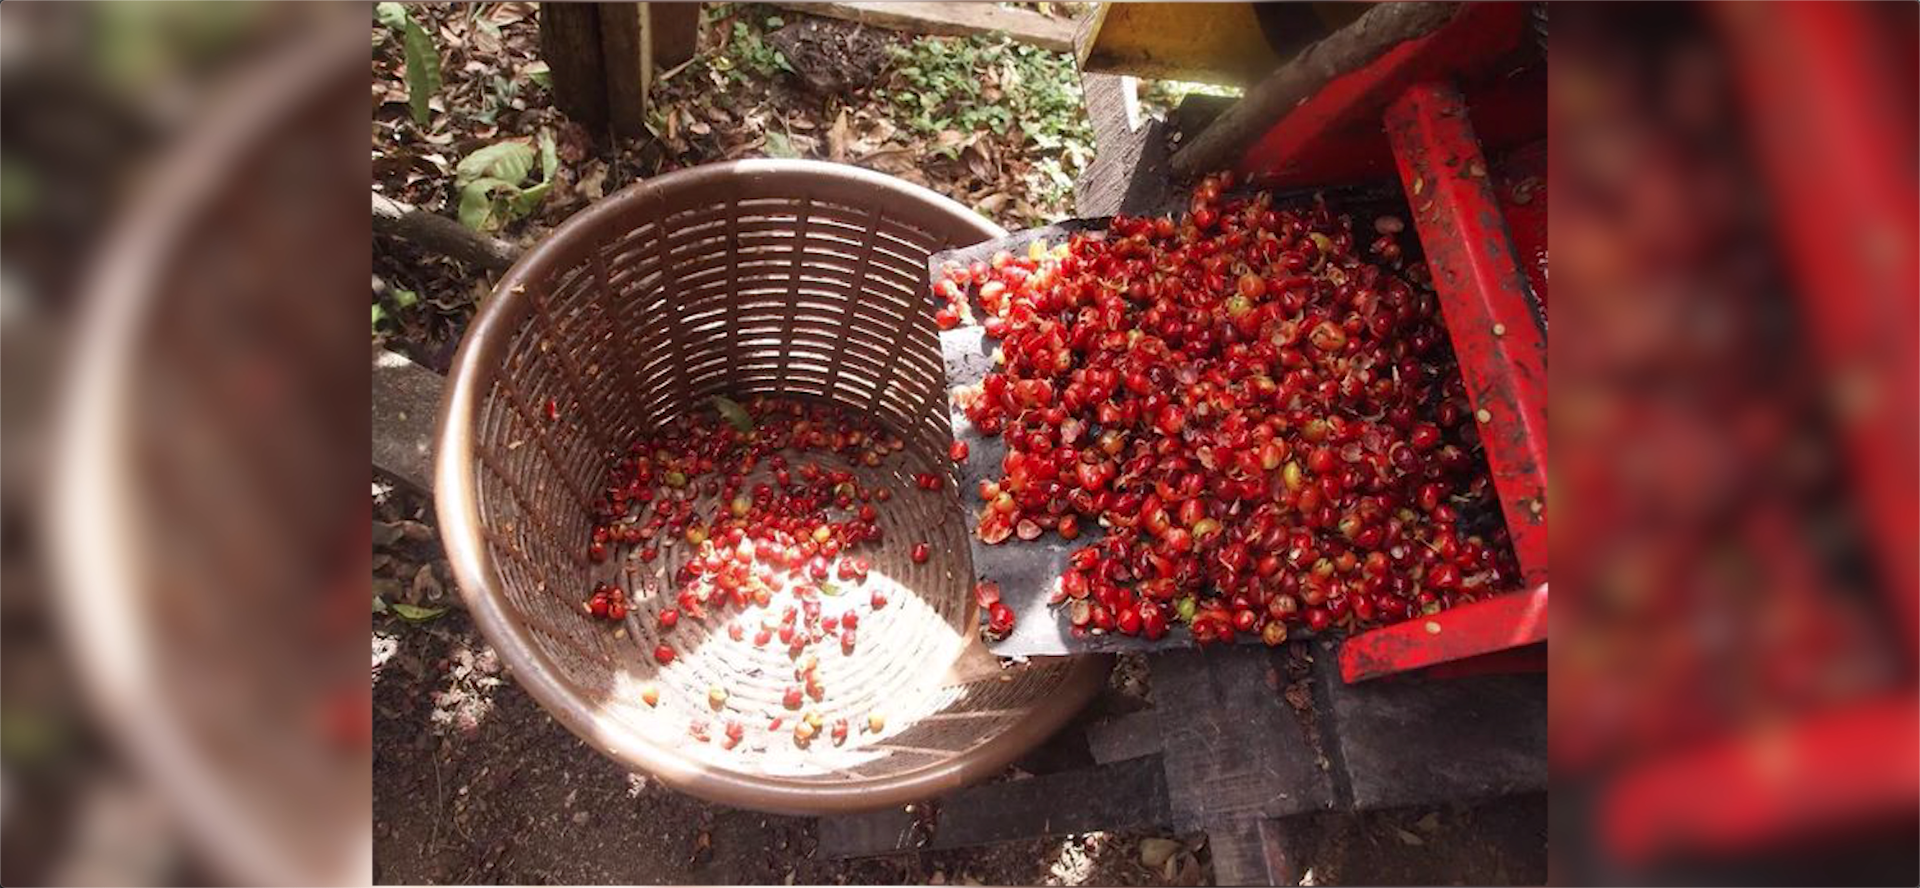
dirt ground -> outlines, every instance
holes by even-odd
[[[823,884],[1200,885],[1214,882],[1203,836],[1096,834],[1043,838],[984,847],[847,860],[820,858],[813,819],[771,816],[702,802],[625,771],[562,728],[515,685],[457,603],[425,498],[391,489],[375,498],[374,593],[446,611],[424,622],[377,614],[373,630],[375,882],[385,884]],[[1536,884],[1546,881],[1546,800],[1538,794],[1467,806],[1320,816],[1290,822],[1293,851],[1305,884]],[[1149,704],[1151,693],[1143,663],[1124,663],[1087,716]],[[1176,867],[1149,867],[1142,862],[1142,839],[1175,841]]]

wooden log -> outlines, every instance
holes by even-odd
[[[1029,11],[1003,8],[996,4],[980,2],[947,3],[933,2],[839,2],[835,3],[777,3],[773,5],[811,14],[841,19],[918,35],[957,36],[1002,33],[1015,41],[1058,52],[1073,52],[1076,24],[1071,21],[1055,19]]]
[[[375,233],[398,237],[430,250],[476,265],[490,271],[503,271],[512,265],[522,253],[521,248],[508,242],[476,232],[445,216],[423,210],[372,192],[372,227]]]
[[[599,32],[599,15],[595,3],[539,3],[538,14],[542,59],[548,63],[551,73],[555,105],[570,118],[593,132],[603,131],[609,123],[602,41]]]
[[[1186,179],[1211,171],[1233,166],[1242,153],[1291,109],[1337,77],[1363,67],[1398,44],[1432,32],[1452,18],[1460,4],[1443,2],[1376,3],[1355,21],[1315,43],[1249,90],[1239,101],[1170,158],[1174,175]]]

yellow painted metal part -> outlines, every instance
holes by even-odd
[[[1304,46],[1366,11],[1365,3],[1314,3],[1265,12],[1269,18],[1282,13],[1290,23],[1278,37],[1279,49],[1270,42],[1255,4],[1206,2],[1102,3],[1084,24],[1075,43],[1081,70],[1102,73],[1128,74],[1149,79],[1171,79],[1245,87],[1257,82]]]

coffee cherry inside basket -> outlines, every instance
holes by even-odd
[[[1253,636],[1278,645],[1294,626],[1320,631],[1394,622],[1511,590],[1518,571],[1484,459],[1474,415],[1416,240],[1339,212],[1319,196],[1278,206],[1268,194],[1229,195],[1230,179],[1210,176],[1194,190],[1188,212],[1172,218],[1114,217],[1106,229],[995,256],[982,266],[946,266],[933,287],[936,303],[977,311],[998,354],[992,372],[954,397],[975,429],[1006,443],[998,473],[979,483],[975,534],[987,545],[1017,545],[1054,533],[1067,540],[1100,534],[1074,553],[1052,601],[1071,633],[1161,637],[1181,623],[1203,644]]]
[[[596,583],[583,608],[588,618],[621,625],[608,631],[637,633],[636,640],[661,669],[710,645],[735,645],[743,653],[770,647],[799,665],[779,704],[786,710],[831,703],[829,674],[818,667],[821,657],[857,662],[867,651],[859,639],[884,636],[890,623],[877,619],[863,631],[860,626],[889,604],[885,584],[873,581],[892,492],[876,482],[883,475],[898,477],[907,442],[865,417],[822,404],[758,397],[739,402],[719,397],[631,443],[608,463],[586,544],[591,562],[610,561],[624,570],[633,594],[606,580]],[[766,748],[765,742],[743,743],[744,734],[765,731],[767,741],[803,745],[825,731],[818,713],[809,713],[797,730],[776,731],[730,719],[720,749]],[[706,691],[709,711],[723,714],[743,705],[718,684]],[[944,489],[944,474],[918,470],[913,483],[926,492]],[[916,564],[932,559],[931,544],[919,540],[901,554]],[[836,744],[847,739],[845,719],[833,730]],[[658,691],[648,684],[649,706],[658,702]],[[700,738],[706,730],[690,724],[688,736]],[[678,647],[663,642],[673,635],[685,635]]]

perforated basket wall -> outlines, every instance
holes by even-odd
[[[979,670],[968,525],[951,485],[938,496],[913,489],[915,471],[945,471],[950,438],[945,380],[924,279],[929,253],[1005,233],[937,193],[852,167],[804,161],[746,160],[676,172],[633,186],[569,220],[508,273],[462,342],[443,413],[436,487],[444,543],[476,621],[513,669],[516,679],[564,724],[614,758],[718,802],[775,811],[821,812],[902,804],[991,775],[1044,738],[1086,702],[1106,671],[1100,658]],[[880,514],[885,544],[871,552],[872,578],[892,601],[862,623],[855,653],[819,652],[827,696],[815,709],[857,725],[846,744],[791,742],[792,713],[781,712],[793,662],[783,648],[731,641],[718,621],[657,633],[654,616],[688,547],[680,545],[650,564],[593,565],[586,558],[591,496],[602,484],[607,454],[712,397],[762,394],[826,400],[879,420],[910,443],[902,456],[875,470],[822,462],[858,470],[863,484],[887,483],[897,494]],[[580,611],[593,579],[618,576],[626,589],[645,590],[650,578],[664,591],[642,595],[623,632],[587,619]],[[689,734],[690,722],[738,718],[749,730],[746,741],[730,751]],[[722,714],[708,707],[708,688],[720,684],[731,693]],[[907,556],[913,541],[930,542],[934,557],[920,565]],[[649,653],[664,641],[680,656],[664,669]],[[872,710],[886,715],[878,734],[862,731]],[[656,708],[640,699],[648,684],[662,692]],[[787,726],[765,731],[771,715],[786,714]],[[757,627],[761,613],[750,608],[737,618]],[[549,399],[560,408],[557,422],[544,414]]]

